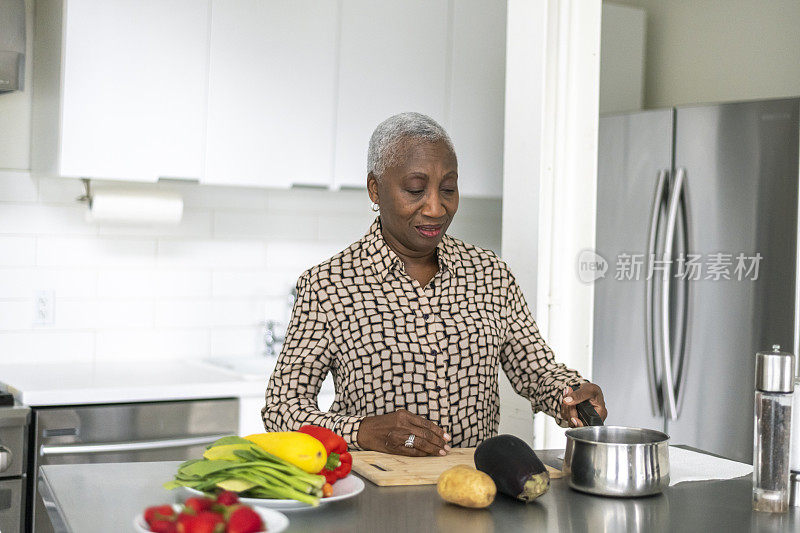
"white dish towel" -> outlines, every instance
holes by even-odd
[[[731,479],[752,474],[753,470],[752,465],[721,458],[676,447],[670,445],[669,449],[670,457],[670,486],[687,481],[718,480]]]

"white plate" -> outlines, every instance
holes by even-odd
[[[345,478],[338,480],[333,486],[333,495],[319,500],[320,506],[333,502],[350,498],[355,496],[363,491],[365,487],[364,481],[352,474],[348,474]],[[286,510],[312,509],[314,507],[309,504],[295,500],[287,499],[272,499],[250,498],[243,497],[239,500],[245,504],[256,507]],[[183,486],[183,489],[195,496],[204,495],[201,491]]]
[[[287,529],[289,524],[289,519],[283,514],[275,510],[262,507],[253,507],[254,511],[258,513],[266,527],[267,533],[278,533]],[[137,533],[151,533],[144,518],[144,513],[141,513],[135,517],[133,524]],[[182,509],[181,505],[175,504],[173,507],[177,513]]]

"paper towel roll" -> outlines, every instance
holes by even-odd
[[[183,209],[183,200],[178,194],[158,191],[150,192],[128,191],[101,191],[93,192],[86,220],[96,222],[143,223],[156,223],[175,224],[181,221]]]

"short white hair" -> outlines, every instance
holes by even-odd
[[[418,140],[431,143],[443,141],[455,157],[455,151],[451,139],[442,126],[429,116],[415,112],[404,112],[390,117],[379,124],[371,135],[368,150],[368,172],[380,179],[387,168],[395,164],[402,153],[404,142],[408,140]]]

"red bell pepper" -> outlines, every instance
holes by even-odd
[[[317,439],[322,443],[328,454],[328,460],[325,467],[318,474],[325,476],[327,482],[332,485],[339,479],[346,477],[349,473],[352,467],[352,457],[347,451],[347,444],[343,437],[328,429],[323,427],[311,425],[307,425],[301,427],[298,431],[309,435]]]

